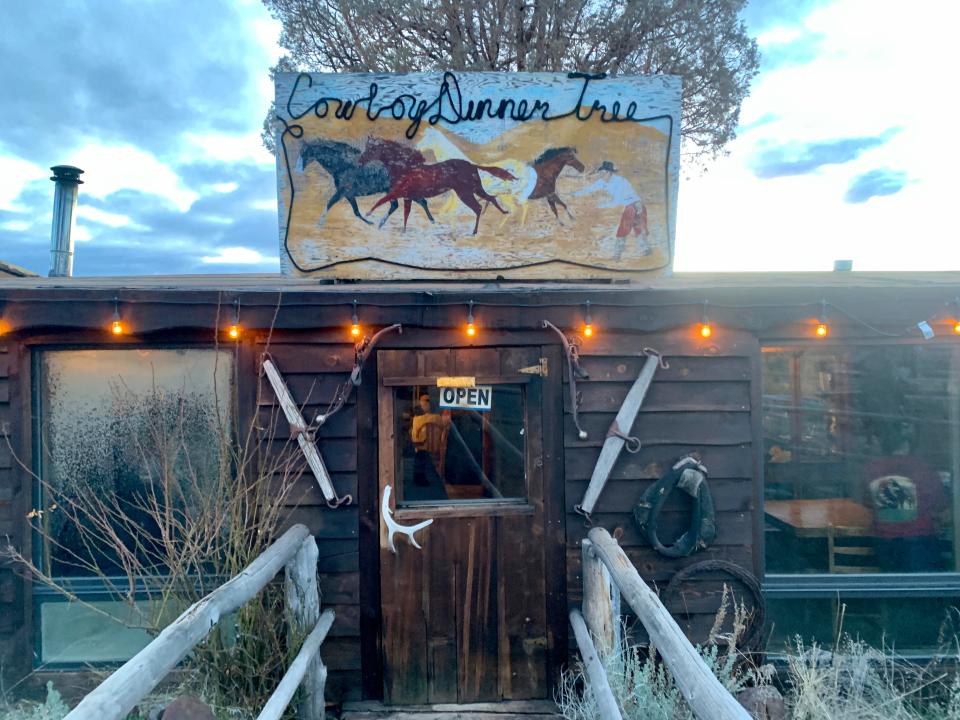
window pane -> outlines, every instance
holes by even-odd
[[[148,614],[159,611],[147,600],[133,607],[125,603],[113,601],[94,601],[86,603],[59,601],[46,601],[40,605],[41,641],[41,663],[66,664],[93,662],[122,662],[128,660],[152,640],[152,636],[137,626],[149,626],[151,619]],[[175,618],[175,613],[169,613],[168,621]]]
[[[397,388],[395,392],[395,415],[400,485],[400,501],[406,503],[448,501],[475,501],[525,498],[525,474],[524,399],[522,386],[494,385],[489,411],[439,409],[439,389],[431,386]]]
[[[941,650],[951,654],[956,651],[949,647],[941,647],[944,641],[955,636],[957,629],[957,602],[955,598],[852,598],[848,599],[809,598],[805,599],[767,599],[767,610],[773,621],[773,633],[767,646],[771,653],[783,653],[798,637],[808,644],[814,640],[829,649],[841,633],[863,641],[876,648],[888,647],[903,655],[932,653]]]
[[[230,472],[223,441],[231,414],[233,359],[227,351],[183,349],[113,349],[44,352],[41,357],[40,389],[44,489],[40,560],[46,571],[58,576],[97,574],[89,566],[94,563],[103,575],[123,575],[122,566],[114,550],[118,541],[135,550],[140,562],[162,572],[162,554],[153,543],[161,534],[148,505],[155,500],[175,513],[177,505],[196,501],[221,472]],[[91,498],[114,498],[124,517],[110,522],[114,540],[90,518]],[[76,499],[82,500],[79,522],[70,521],[64,507]]]
[[[951,347],[924,345],[837,347],[764,352],[763,362],[763,421],[765,449],[766,568],[768,573],[836,573],[957,571],[954,517],[959,498],[956,479],[960,470],[960,354]]]

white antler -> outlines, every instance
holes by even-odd
[[[416,549],[421,549],[414,536],[415,532],[432,524],[433,519],[429,519],[412,526],[402,526],[395,521],[392,516],[392,511],[390,507],[390,498],[392,490],[391,486],[387,485],[384,489],[383,497],[381,507],[381,513],[383,520],[387,527],[388,531],[388,542],[390,550],[393,554],[397,553],[394,543],[394,535],[398,533],[408,536],[411,543]]]

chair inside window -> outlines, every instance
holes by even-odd
[[[869,573],[880,572],[880,568],[876,564],[876,554],[873,536],[867,528],[854,527],[832,526],[828,530],[828,564],[830,573]]]

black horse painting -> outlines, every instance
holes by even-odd
[[[335,191],[328,201],[324,210],[317,224],[322,225],[330,209],[342,199],[346,199],[351,205],[354,215],[366,224],[373,224],[363,216],[357,204],[356,198],[389,192],[391,185],[391,179],[387,168],[381,163],[358,164],[362,150],[348,144],[324,139],[304,143],[301,148],[297,167],[302,171],[312,161],[316,162],[334,179]],[[427,206],[426,200],[417,200],[432,223],[434,220]],[[389,206],[388,216],[398,208],[398,203],[395,199]]]

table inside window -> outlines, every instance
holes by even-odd
[[[845,498],[825,498],[794,500],[766,501],[764,507],[766,514],[774,520],[789,527],[799,537],[827,537],[830,529],[839,527],[866,530],[872,527],[873,517],[870,509],[852,500]]]

